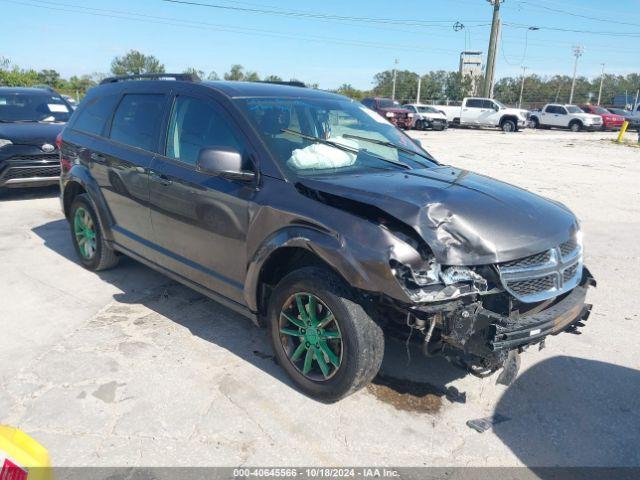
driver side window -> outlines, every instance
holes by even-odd
[[[166,145],[166,156],[194,166],[196,165],[200,150],[209,147],[231,147],[242,152],[242,143],[229,125],[224,115],[216,105],[200,99],[183,96],[178,96],[175,100],[169,122]]]

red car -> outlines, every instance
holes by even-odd
[[[362,104],[384,117],[395,126],[406,130],[410,129],[413,123],[413,118],[414,114],[409,110],[401,106],[399,102],[386,98],[370,97],[362,100]]]
[[[598,106],[590,105],[582,105],[581,107],[584,112],[593,114],[598,115],[602,118],[603,122],[603,130],[613,130],[620,129],[625,120],[623,116],[611,113],[606,109],[602,107]]]

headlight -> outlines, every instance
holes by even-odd
[[[453,266],[445,269],[440,276],[445,285],[449,285],[461,282],[472,282],[475,284],[483,285],[486,290],[487,282],[484,278],[474,271],[467,267],[457,266]]]
[[[396,115],[392,112],[387,112],[386,115],[386,117],[391,118],[395,116]]]
[[[8,145],[11,145],[12,143],[13,142],[7,139],[0,139],[0,148],[2,148]]]
[[[414,114],[412,113],[408,113],[408,118],[413,118],[414,116]]]
[[[392,268],[392,272],[396,278],[409,288],[424,287],[428,285],[441,283],[440,276],[440,265],[433,259],[431,259],[422,265],[420,269],[415,269],[408,265],[399,262],[395,260],[391,260],[390,265]]]

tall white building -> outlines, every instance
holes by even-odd
[[[464,77],[469,75],[472,79],[472,94],[477,94],[478,81],[483,72],[483,68],[482,51],[464,51],[460,53],[459,73]]]

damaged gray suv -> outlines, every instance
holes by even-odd
[[[507,383],[516,375],[520,352],[552,335],[582,326],[592,307],[584,302],[588,287],[596,284],[584,266],[580,225],[573,213],[563,205],[493,179],[439,163],[416,142],[374,112],[346,97],[297,86],[264,83],[202,82],[188,75],[164,75],[108,78],[87,94],[57,142],[61,150],[61,201],[80,262],[92,271],[113,267],[124,253],[267,327],[277,361],[301,390],[319,400],[333,402],[363,387],[375,377],[383,358],[385,336],[412,337],[428,356],[442,355],[476,375],[483,376],[504,368],[500,378]]]

